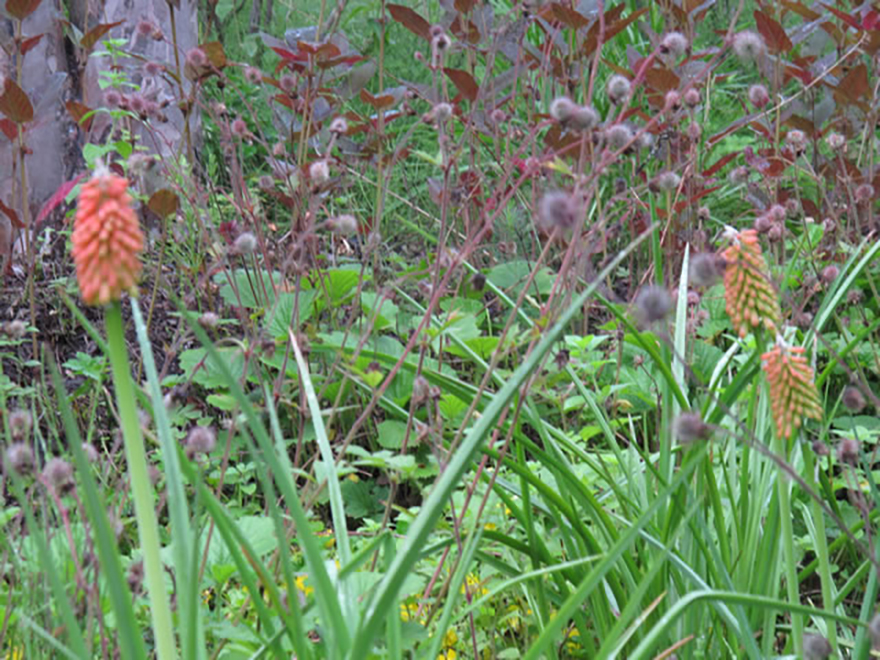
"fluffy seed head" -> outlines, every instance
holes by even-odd
[[[699,441],[705,441],[711,436],[711,430],[709,426],[705,424],[698,413],[686,412],[681,414],[675,419],[674,426],[674,434],[681,444],[686,445],[692,444]]]
[[[144,64],[144,72],[146,76],[153,77],[157,77],[161,75],[164,69],[161,65],[153,61],[149,61]]]
[[[247,82],[253,85],[261,84],[262,80],[262,73],[260,69],[256,67],[250,66],[245,69],[244,75]]]
[[[827,266],[822,270],[821,277],[822,280],[826,285],[832,283],[836,279],[839,274],[839,269],[836,265],[832,264]]]
[[[742,184],[748,181],[749,171],[746,166],[739,166],[730,171],[728,178],[731,183],[737,185]]]
[[[443,123],[453,115],[453,107],[448,103],[443,102],[435,105],[429,114],[431,120],[437,123]]]
[[[702,129],[701,125],[696,122],[693,122],[687,126],[687,134],[692,142],[697,142],[700,140],[702,133]]]
[[[655,140],[654,135],[646,131],[642,131],[636,139],[636,148],[640,150],[646,150],[651,148],[654,144]]]
[[[208,58],[204,50],[199,47],[194,47],[187,51],[185,58],[185,63],[196,69],[200,69],[207,66],[209,62]]]
[[[552,191],[547,193],[539,200],[538,211],[538,217],[539,225],[547,231],[557,230],[566,231],[573,229],[582,219],[582,209],[570,194],[560,191]]]
[[[826,137],[826,142],[830,149],[836,151],[842,149],[846,144],[846,138],[842,134],[836,133],[831,133]]]
[[[143,249],[144,239],[137,216],[131,207],[131,197],[127,194],[128,180],[105,171],[98,173],[82,187],[79,197],[71,240],[73,257],[80,289],[87,305],[105,305],[120,298],[122,292],[131,290],[135,285],[140,274],[142,266],[138,256]]]
[[[258,185],[260,189],[266,191],[270,191],[274,189],[275,185],[275,180],[271,176],[267,175],[262,175],[258,180]]]
[[[862,204],[868,203],[874,198],[875,190],[871,184],[865,183],[857,187],[854,194],[856,202]]]
[[[18,442],[12,444],[7,448],[5,456],[6,461],[6,465],[20,475],[30,474],[34,467],[34,455],[30,446],[24,443]]]
[[[848,464],[854,466],[858,465],[860,448],[858,441],[852,438],[844,438],[838,443],[837,454],[838,460],[842,463]]]
[[[219,325],[220,318],[215,312],[205,312],[198,317],[198,322],[201,327],[207,330],[215,329]]]
[[[145,115],[147,110],[147,100],[140,94],[132,94],[129,99],[129,107],[132,112],[141,115]]]
[[[665,192],[673,191],[677,189],[681,181],[681,177],[673,171],[666,171],[657,175],[657,176],[654,180],[654,186],[659,190]]]
[[[660,43],[659,50],[661,54],[670,54],[679,59],[687,50],[689,43],[687,38],[679,32],[668,32],[663,38]]]
[[[353,215],[347,214],[337,216],[333,217],[328,220],[328,225],[333,232],[350,235],[356,233],[358,228],[358,221]]]
[[[150,20],[143,19],[137,23],[136,30],[137,34],[142,37],[150,37],[154,32],[156,28],[154,24]]]
[[[246,122],[240,117],[237,117],[232,123],[230,129],[233,135],[239,138],[243,138],[248,135],[248,131]]]
[[[681,105],[681,96],[679,92],[675,90],[670,90],[665,94],[664,101],[664,112],[672,112],[678,110]]]
[[[42,476],[46,483],[57,492],[61,495],[71,491],[74,487],[73,472],[73,467],[66,461],[60,458],[56,457],[48,461],[43,470]]]
[[[863,410],[866,404],[866,401],[864,396],[858,388],[853,386],[847,386],[844,390],[842,397],[843,404],[851,412],[857,413]]]
[[[713,286],[723,276],[725,265],[724,259],[719,255],[708,253],[696,254],[690,261],[689,266],[689,279],[690,283],[696,286],[707,287]]]
[[[584,131],[594,128],[599,123],[599,116],[595,109],[589,106],[577,106],[572,114],[568,123],[574,129]]]
[[[563,123],[569,120],[577,107],[568,97],[556,97],[551,103],[549,109],[550,116],[557,121]]]
[[[757,108],[764,108],[770,101],[769,94],[767,88],[761,84],[753,84],[748,91],[748,97],[753,106]]]
[[[207,454],[212,452],[216,446],[216,435],[213,429],[209,427],[199,426],[195,426],[189,433],[186,440],[186,453],[191,457],[201,454]]]
[[[122,95],[119,91],[111,89],[106,92],[104,96],[105,104],[109,107],[117,107],[121,104],[122,100]]]
[[[662,287],[653,285],[644,288],[639,294],[636,299],[636,309],[641,320],[646,324],[650,324],[662,320],[668,314],[672,307],[672,300],[667,290]]]
[[[18,441],[24,440],[30,433],[33,423],[31,414],[26,410],[21,409],[10,412],[8,421],[10,430],[13,440]]]
[[[84,442],[81,446],[83,452],[90,463],[94,463],[98,461],[99,455],[97,449],[90,443]]]
[[[0,325],[0,334],[4,334],[14,340],[22,339],[25,335],[27,331],[27,327],[26,323],[20,320],[13,320]]]
[[[238,236],[234,242],[232,248],[233,253],[242,255],[245,254],[251,254],[256,250],[258,243],[256,237],[251,232],[244,232]]]
[[[764,54],[766,47],[764,40],[758,33],[751,31],[744,31],[735,35],[733,41],[733,48],[734,52],[739,59],[744,62],[751,62],[756,60]]]
[[[785,230],[784,226],[780,224],[774,224],[767,233],[768,239],[772,242],[777,242],[783,239]]]
[[[803,654],[804,660],[826,660],[831,654],[833,650],[828,640],[824,637],[818,634],[806,632],[803,637]]]
[[[616,104],[621,102],[629,95],[631,88],[631,83],[627,78],[619,74],[615,74],[610,77],[607,83],[606,92],[610,100]]]
[[[806,148],[807,139],[806,134],[800,130],[792,130],[787,133],[786,138],[786,142],[796,151],[802,151]]]
[[[684,102],[689,108],[694,108],[700,103],[701,97],[700,93],[696,88],[691,88],[685,93],[683,98]]]
[[[296,87],[296,76],[290,73],[284,73],[279,80],[279,86],[285,93],[290,94],[295,91]]]
[[[347,133],[348,129],[348,123],[345,117],[335,117],[331,123],[329,129],[331,134],[338,135]]]
[[[787,214],[786,210],[784,206],[779,204],[774,204],[768,209],[767,214],[773,221],[779,223],[784,222]]]
[[[605,136],[609,148],[615,151],[618,151],[626,147],[632,140],[634,135],[632,130],[627,124],[616,124],[605,131]]]
[[[317,184],[322,184],[329,180],[330,176],[330,170],[328,161],[325,159],[314,161],[309,168],[309,176],[312,181]]]

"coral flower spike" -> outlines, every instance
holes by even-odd
[[[120,299],[122,292],[131,290],[136,286],[142,267],[138,254],[143,250],[144,239],[137,216],[131,205],[131,197],[127,194],[128,181],[100,167],[89,182],[83,185],[79,196],[72,237],[72,253],[76,267],[78,283],[84,300],[88,305],[105,305]]]

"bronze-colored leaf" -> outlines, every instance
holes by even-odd
[[[561,3],[550,3],[543,12],[543,16],[548,19],[557,21],[570,28],[577,30],[588,26],[590,22],[587,18],[575,10]]]
[[[221,42],[217,41],[212,41],[200,45],[200,48],[203,50],[212,66],[217,69],[224,69],[227,65],[227,61],[224,48]]]
[[[5,7],[7,12],[15,18],[21,21],[28,17],[31,14],[39,7],[41,0],[7,0]]]
[[[764,39],[770,52],[774,54],[787,53],[792,50],[793,46],[783,27],[774,19],[760,10],[754,10],[754,16],[758,31]]]
[[[822,6],[829,11],[846,24],[856,30],[861,30],[861,25],[857,19],[834,7],[822,2]]]
[[[625,3],[620,3],[605,14],[605,29],[603,45],[607,43],[648,11],[648,8],[643,8],[631,13],[630,15],[623,19],[618,20],[619,15],[622,13]],[[598,49],[599,27],[599,22],[597,19],[588,31],[582,50],[586,55],[591,55]]]
[[[381,95],[377,97],[372,95],[371,93],[364,89],[362,89],[359,94],[360,99],[364,102],[368,104],[376,110],[380,110],[389,107],[394,104],[395,98],[391,95]]]
[[[13,141],[17,138],[18,130],[16,123],[6,118],[0,119],[0,133],[2,133],[6,136],[8,140]]]
[[[177,195],[172,191],[166,188],[163,188],[154,193],[150,198],[147,205],[150,210],[157,215],[164,218],[176,213],[179,205],[179,201]]]
[[[857,103],[870,98],[870,87],[866,65],[862,63],[851,69],[839,83],[836,89],[846,100],[852,103]]]
[[[654,90],[661,93],[665,93],[671,90],[679,89],[680,80],[678,76],[664,67],[655,67],[646,71],[645,78],[646,84]]]
[[[31,121],[34,116],[34,112],[33,107],[27,95],[18,85],[13,79],[7,78],[4,86],[2,95],[0,95],[0,111],[9,119],[19,124],[23,124]]]
[[[387,8],[393,19],[404,26],[414,34],[427,40],[430,40],[430,24],[416,12],[408,7],[395,4],[388,4]]]
[[[821,14],[810,9],[801,3],[793,0],[781,0],[782,6],[792,12],[797,14],[808,21],[814,21],[820,18]]]
[[[459,12],[464,14],[468,13],[473,9],[476,4],[476,0],[454,0],[454,8]]]
[[[42,38],[44,34],[39,34],[34,36],[24,39],[21,43],[19,47],[20,52],[22,56],[26,55],[29,51],[38,45]]]
[[[91,114],[93,110],[87,106],[77,101],[68,101],[65,106],[69,114],[74,121],[86,131],[90,130],[93,118]]]
[[[86,51],[90,51],[102,37],[115,27],[120,25],[125,21],[119,21],[117,22],[97,25],[86,33],[82,38],[80,42],[80,47]]]
[[[459,91],[467,100],[472,102],[476,100],[479,92],[479,85],[469,73],[463,70],[448,68],[444,68],[444,72],[450,79]]]
[[[7,206],[3,203],[2,199],[0,199],[0,209],[9,219],[12,223],[15,228],[20,229],[24,229],[25,225],[21,222],[16,211],[11,208]]]
[[[473,44],[479,43],[481,37],[480,32],[477,26],[471,20],[465,19],[460,16],[456,16],[450,26],[449,31],[460,40]]]

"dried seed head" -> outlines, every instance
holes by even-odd
[[[662,287],[653,285],[644,288],[638,295],[636,299],[636,306],[639,318],[646,324],[650,324],[662,320],[668,314],[672,307],[672,300],[667,290]]]
[[[333,217],[328,220],[328,225],[331,231],[342,234],[348,234],[348,235],[356,233],[358,229],[358,224],[357,220],[353,215],[347,214],[337,216]]]
[[[858,465],[860,448],[858,441],[852,438],[844,438],[838,443],[837,454],[838,460],[842,463],[848,464],[854,466]]]
[[[208,58],[204,50],[199,47],[195,47],[186,52],[185,60],[186,64],[196,69],[200,69],[207,66],[209,62]]]
[[[687,38],[681,32],[670,32],[665,35],[661,41],[659,48],[660,53],[665,55],[670,54],[677,58],[682,57],[687,50],[689,43]]]
[[[675,419],[674,426],[674,435],[682,445],[687,445],[702,441],[708,440],[711,434],[711,429],[708,425],[704,423],[701,417],[698,413],[686,412],[681,414]]]
[[[99,454],[96,448],[90,443],[83,442],[81,446],[83,452],[90,463],[94,463],[98,461],[99,457]]]
[[[757,108],[762,108],[769,104],[770,98],[767,88],[761,84],[755,84],[750,87],[748,91],[748,97],[753,106]]]
[[[646,150],[651,148],[654,144],[655,140],[654,135],[646,131],[641,131],[636,139],[636,148],[640,150]]]
[[[330,170],[328,161],[325,159],[314,161],[309,168],[309,176],[312,181],[317,184],[321,184],[327,182],[330,177]]]
[[[701,96],[699,91],[695,88],[691,88],[685,93],[683,98],[685,105],[691,108],[695,108],[699,104],[701,100]]]
[[[145,37],[151,37],[156,29],[156,26],[150,21],[145,19],[141,19],[137,24],[136,29],[138,36]]]
[[[279,80],[279,86],[285,93],[290,94],[294,92],[296,88],[296,82],[297,84],[296,76],[290,73],[284,73]]]
[[[829,148],[835,151],[842,149],[846,144],[846,138],[841,134],[835,132],[828,135],[826,139],[826,142]]]
[[[606,92],[609,98],[613,103],[617,104],[623,101],[629,95],[631,88],[631,82],[625,77],[619,74],[615,74],[610,77],[606,86]]]
[[[569,364],[570,360],[570,352],[566,349],[562,349],[556,353],[554,357],[554,362],[558,370],[562,371]]]
[[[253,85],[257,85],[261,83],[263,78],[261,70],[256,67],[250,66],[245,69],[244,75],[245,79],[248,83]]]
[[[864,295],[860,289],[853,289],[848,292],[847,296],[847,300],[848,304],[853,305],[857,305],[861,303],[863,299]]]
[[[784,206],[778,204],[774,204],[768,209],[767,214],[772,220],[774,222],[780,223],[785,221],[786,217],[786,210]]]
[[[452,117],[454,110],[450,103],[439,103],[435,105],[429,114],[430,120],[436,123],[442,123]]]
[[[236,238],[233,244],[232,249],[233,254],[237,254],[241,255],[253,253],[257,248],[258,244],[256,237],[251,232],[244,232]]]
[[[33,469],[35,464],[33,451],[30,446],[24,443],[19,442],[11,444],[7,449],[5,455],[6,465],[20,475],[29,474]]]
[[[104,100],[106,105],[111,108],[120,106],[123,99],[122,95],[119,91],[111,89],[107,91],[104,95]]]
[[[824,637],[818,634],[806,632],[803,637],[803,656],[804,660],[826,660],[831,654],[833,650],[828,640]]]
[[[871,184],[864,183],[857,187],[854,194],[856,202],[860,204],[864,204],[869,202],[874,198],[875,190]]]
[[[677,90],[670,90],[665,94],[664,101],[664,112],[674,112],[681,108],[681,96]]]
[[[768,239],[772,242],[779,242],[783,238],[785,229],[783,225],[779,224],[774,224],[767,233]]]
[[[784,205],[785,213],[787,217],[792,218],[796,217],[801,211],[801,206],[799,201],[795,198],[790,198],[786,200]]]
[[[66,461],[60,458],[56,457],[49,460],[43,470],[42,475],[45,482],[49,486],[59,494],[63,495],[71,491],[75,484],[73,477],[73,467]]]
[[[702,129],[701,125],[696,122],[693,122],[687,126],[687,134],[692,142],[697,142],[700,140],[702,133]]]
[[[857,387],[850,385],[845,388],[842,397],[843,404],[848,410],[854,413],[860,412],[864,409],[866,402],[864,395],[862,393]]]
[[[746,183],[748,181],[749,171],[746,166],[740,166],[732,169],[728,176],[730,182],[735,185]]]
[[[129,99],[129,107],[131,111],[137,114],[141,115],[146,114],[147,102],[141,94],[133,94]]]
[[[713,286],[723,276],[725,265],[723,257],[710,253],[696,254],[690,261],[689,266],[689,279],[690,283],[696,286],[707,287]]]
[[[429,394],[430,385],[426,378],[422,375],[420,373],[415,379],[413,383],[413,389],[411,401],[414,406],[418,406],[425,402]]]
[[[744,31],[735,35],[733,41],[733,48],[734,52],[739,59],[744,62],[751,62],[756,60],[764,54],[766,47],[764,40],[758,33],[751,31]]]
[[[568,123],[573,129],[583,131],[590,130],[596,126],[599,122],[599,116],[595,109],[589,106],[577,106],[570,117]]]
[[[197,426],[190,430],[185,442],[187,455],[191,458],[197,455],[210,453],[216,448],[216,435],[213,429],[209,427]]]
[[[556,97],[551,103],[549,109],[550,116],[555,120],[561,123],[567,122],[571,117],[577,107],[568,97]]]
[[[272,176],[266,175],[261,175],[258,180],[258,186],[260,189],[268,192],[274,190],[275,186],[275,181]]]
[[[831,283],[838,277],[839,273],[839,268],[835,265],[832,264],[827,266],[822,270],[821,277],[822,280],[826,285]]]
[[[131,592],[136,596],[141,594],[143,586],[144,574],[144,567],[142,559],[132,562],[126,576],[126,581]]]
[[[560,191],[552,191],[547,193],[540,199],[538,207],[538,220],[541,227],[548,231],[554,230],[567,231],[573,229],[582,219],[582,209],[570,194]]]
[[[633,139],[633,131],[627,124],[616,124],[605,130],[605,137],[609,148],[615,151],[623,150]]]
[[[800,130],[791,130],[786,135],[786,142],[797,152],[801,152],[806,148],[807,138],[805,133]]]
[[[444,51],[451,46],[451,41],[448,35],[445,34],[445,32],[442,32],[436,36],[432,40],[432,46],[438,51]]]
[[[348,123],[345,117],[337,117],[333,119],[330,125],[329,130],[331,134],[338,135],[347,133],[348,129]]]
[[[0,325],[0,334],[4,334],[14,340],[18,340],[23,338],[27,331],[27,327],[26,323],[20,320],[13,320]]]
[[[704,222],[711,219],[711,213],[710,209],[706,206],[700,206],[697,213],[698,219]]]
[[[145,63],[143,68],[145,76],[152,77],[158,77],[163,73],[164,69],[162,65],[155,62],[150,61]]]
[[[481,272],[476,272],[471,276],[470,281],[471,288],[476,291],[479,292],[483,290],[485,286],[486,282],[486,275]]]
[[[837,228],[837,223],[833,218],[829,217],[824,219],[822,224],[824,233],[828,234],[833,233]]]
[[[670,171],[665,171],[656,176],[653,183],[657,190],[665,192],[675,191],[679,186],[681,182],[681,178],[677,173]]]
[[[233,135],[239,138],[244,138],[248,135],[248,131],[246,122],[240,117],[238,117],[232,122],[231,127],[231,131]]]
[[[201,327],[207,330],[215,329],[219,325],[220,317],[216,313],[208,311],[202,314],[198,317],[198,322]]]
[[[24,440],[29,436],[33,423],[32,417],[29,411],[21,409],[9,412],[9,417],[8,421],[11,435],[13,440],[17,442]]]

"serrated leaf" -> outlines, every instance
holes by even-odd
[[[34,111],[30,100],[27,95],[18,85],[13,79],[7,78],[3,89],[3,93],[0,97],[0,111],[9,119],[18,124],[23,124],[31,121],[34,116]]]

